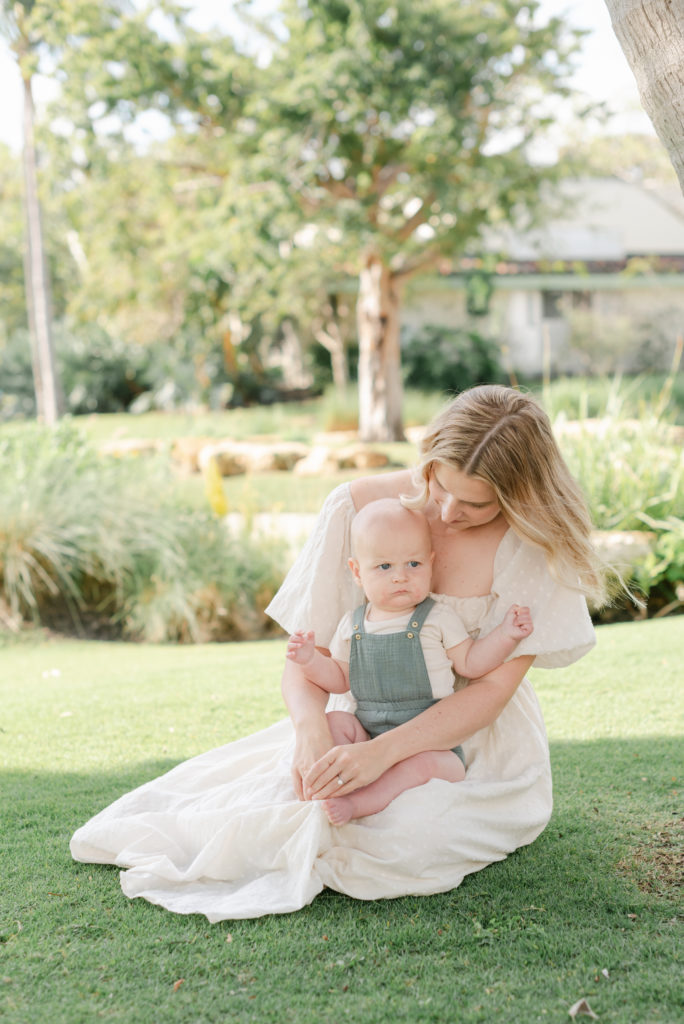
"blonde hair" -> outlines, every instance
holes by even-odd
[[[522,539],[543,550],[551,573],[558,582],[580,591],[598,607],[606,602],[609,570],[591,543],[592,524],[584,495],[569,471],[555,440],[548,416],[532,396],[504,386],[484,384],[462,392],[431,421],[419,446],[420,457],[414,478],[421,493],[403,500],[408,507],[420,508],[428,501],[428,485],[432,468],[437,463],[455,468],[492,486],[506,521]]]

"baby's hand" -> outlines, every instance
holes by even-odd
[[[533,626],[530,609],[526,606],[513,605],[508,610],[505,616],[502,624],[507,633],[510,637],[519,641],[533,633]]]
[[[315,635],[313,631],[306,632],[302,631],[298,631],[289,637],[286,653],[286,657],[301,665],[306,665],[313,659],[315,652]]]

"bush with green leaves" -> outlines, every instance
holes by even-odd
[[[684,428],[675,425],[651,408],[637,418],[626,418],[617,412],[592,419],[568,422],[563,414],[555,418],[554,427],[562,451],[574,476],[578,479],[587,498],[593,521],[598,530],[617,531],[647,531],[655,535],[650,553],[627,570],[628,579],[648,601],[649,614],[663,613],[663,609],[673,610],[683,606],[684,552]]]
[[[148,387],[147,376],[148,354],[141,347],[126,343],[95,326],[74,331],[62,323],[54,326],[55,359],[67,414],[81,414],[125,411],[136,397]],[[0,420],[35,415],[35,401],[31,357],[31,344],[27,331],[16,331],[0,351]]]
[[[68,422],[53,430],[36,427],[0,439],[0,616],[5,627],[16,629],[29,620],[62,630],[156,641],[230,640],[262,635],[270,629],[262,610],[282,580],[284,565],[278,550],[253,543],[248,537],[232,538],[211,512],[183,506],[174,493],[170,470],[162,460],[118,459],[98,455]]]
[[[498,346],[494,341],[474,331],[437,325],[428,325],[402,343],[402,363],[406,387],[443,392],[459,392],[476,384],[504,382],[506,378],[500,363]]]

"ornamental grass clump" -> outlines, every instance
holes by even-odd
[[[53,430],[38,427],[0,440],[0,617],[5,628],[18,629],[27,622],[46,624],[61,631],[159,641],[172,640],[235,639],[262,635],[267,625],[261,610],[282,579],[283,569],[275,549],[258,548],[246,538],[231,539],[210,511],[186,508],[175,496],[170,473],[163,460],[119,460],[98,455],[68,422]]]
[[[648,603],[648,614],[663,615],[684,608],[682,573],[684,559],[684,427],[672,424],[656,406],[644,410],[640,418],[626,418],[617,410],[608,410],[604,416],[567,423],[561,415],[555,419],[554,426],[563,453],[573,474],[579,481],[587,497],[593,521],[597,529],[605,531],[638,531],[649,537],[650,553],[629,566],[615,567]],[[634,604],[634,614],[642,615],[646,610]]]

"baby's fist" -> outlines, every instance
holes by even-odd
[[[511,609],[513,613],[512,620],[512,627],[513,635],[520,639],[527,637],[532,634],[534,628],[531,613],[529,607],[513,605]]]

